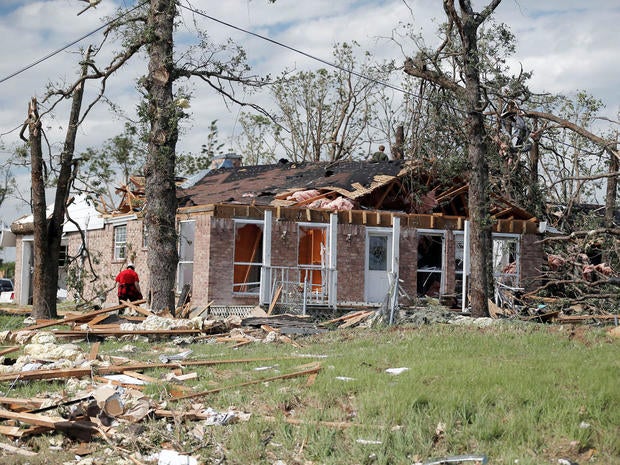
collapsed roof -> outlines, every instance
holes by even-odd
[[[452,179],[448,182],[439,180],[437,176],[422,168],[422,164],[403,160],[392,160],[383,162],[347,161],[308,163],[291,163],[283,159],[279,163],[272,165],[247,166],[234,169],[220,169],[211,171],[190,187],[178,190],[179,207],[220,204],[322,208],[327,204],[316,201],[323,199],[334,200],[340,197],[347,199],[353,209],[392,211],[410,214],[437,214],[468,217],[467,203],[468,185],[461,179]],[[533,215],[499,196],[493,196],[491,214],[496,219],[534,220]],[[312,192],[310,196],[294,195],[303,191]],[[327,208],[346,209],[336,206]]]

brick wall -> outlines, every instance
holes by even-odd
[[[521,267],[520,271],[521,281],[521,287],[525,288],[526,292],[531,291],[540,286],[541,282],[540,278],[541,274],[541,268],[545,257],[541,242],[542,235],[538,234],[529,234],[521,236],[520,252],[521,256]]]
[[[130,220],[125,223],[106,224],[103,229],[86,231],[87,247],[91,254],[90,262],[85,255],[75,260],[72,265],[75,269],[74,273],[80,268],[84,281],[84,298],[89,299],[99,297],[105,305],[114,305],[118,303],[115,280],[116,275],[123,269],[128,261],[133,262],[140,279],[141,290],[146,298],[149,287],[149,279],[146,258],[146,250],[143,246],[142,219]],[[127,228],[127,260],[114,260],[114,227],[121,224],[125,224]],[[82,240],[79,233],[75,232],[67,234],[69,257],[75,257],[82,246]],[[96,281],[92,282],[91,264],[93,273],[97,277]],[[69,298],[76,298],[70,294]]]
[[[365,227],[360,225],[340,224],[338,228],[337,241],[337,262],[338,274],[337,295],[338,301],[353,302],[360,302],[364,301],[365,279],[365,246],[366,234]]]
[[[415,297],[417,293],[417,282],[416,278],[417,266],[417,237],[415,229],[411,228],[401,228],[399,245],[400,249],[399,274],[402,282],[400,284],[410,297]]]
[[[213,301],[215,305],[254,305],[258,303],[258,295],[252,296],[233,295],[234,219],[215,218],[209,213],[201,213],[192,217],[196,222],[195,232],[192,301],[197,307]],[[362,225],[339,224],[337,234],[338,302],[363,302],[365,292],[366,228]],[[99,279],[94,283],[86,282],[86,296],[102,295],[107,305],[117,304],[116,289],[114,279],[117,273],[124,267],[125,261],[114,261],[114,225],[106,224],[104,229],[87,232],[88,245],[93,254],[94,270]],[[297,266],[299,233],[298,223],[287,221],[274,221],[272,227],[272,266]],[[400,271],[401,287],[412,297],[416,297],[417,247],[417,234],[414,228],[402,227],[400,235]],[[522,285],[529,290],[537,285],[543,254],[541,244],[535,244],[541,238],[537,235],[524,235],[521,240],[521,269]],[[149,279],[146,261],[146,250],[142,246],[142,219],[127,221],[128,257],[135,263],[145,298],[149,288]],[[453,233],[448,231],[445,237],[446,283],[445,292],[453,294],[455,282],[454,271],[454,246]],[[16,296],[21,290],[21,283],[23,239],[18,236],[16,247]],[[79,233],[69,233],[68,238],[70,256],[75,256],[81,245]],[[77,262],[88,278],[88,262]]]

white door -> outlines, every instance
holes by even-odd
[[[392,260],[392,235],[391,231],[378,231],[368,230],[366,238],[366,259],[365,282],[365,301],[369,303],[384,303],[389,290],[389,282],[388,273],[390,269]]]

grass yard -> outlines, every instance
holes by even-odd
[[[198,379],[184,383],[198,392],[226,386],[221,392],[188,401],[169,402],[167,383],[149,385],[145,391],[167,409],[186,410],[195,402],[222,412],[232,406],[251,414],[250,421],[221,426],[207,426],[195,421],[151,420],[132,425],[122,424],[109,436],[115,447],[97,438],[99,449],[111,451],[99,463],[133,463],[115,460],[117,450],[141,452],[141,458],[166,446],[199,458],[199,463],[256,464],[411,464],[449,455],[486,454],[490,464],[532,465],[557,464],[559,459],[607,465],[620,464],[620,340],[609,335],[604,328],[505,323],[484,328],[447,325],[386,327],[369,329],[336,330],[322,335],[294,339],[302,348],[282,343],[265,344],[257,342],[232,350],[232,344],[199,343],[178,347],[167,341],[135,342],[105,340],[100,347],[99,356],[124,355],[134,360],[157,361],[158,354],[193,349],[192,360],[207,359],[223,360],[265,357],[268,361],[186,368],[185,372],[197,371]],[[0,384],[2,396],[25,397],[66,388],[67,380]],[[302,370],[311,362],[320,362],[322,369],[311,384],[306,376],[239,387],[240,383]],[[68,441],[52,436],[33,437],[40,457],[10,459],[15,463],[51,463],[46,441],[69,448]],[[128,343],[138,348],[133,354],[118,353]],[[0,331],[16,321],[2,317]],[[386,372],[389,368],[406,368],[399,375]],[[146,373],[157,378],[163,371]],[[86,352],[90,345],[81,343]]]

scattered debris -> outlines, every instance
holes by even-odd
[[[390,368],[385,370],[386,373],[393,375],[399,375],[409,370],[409,368],[407,367],[401,367],[399,368]]]

